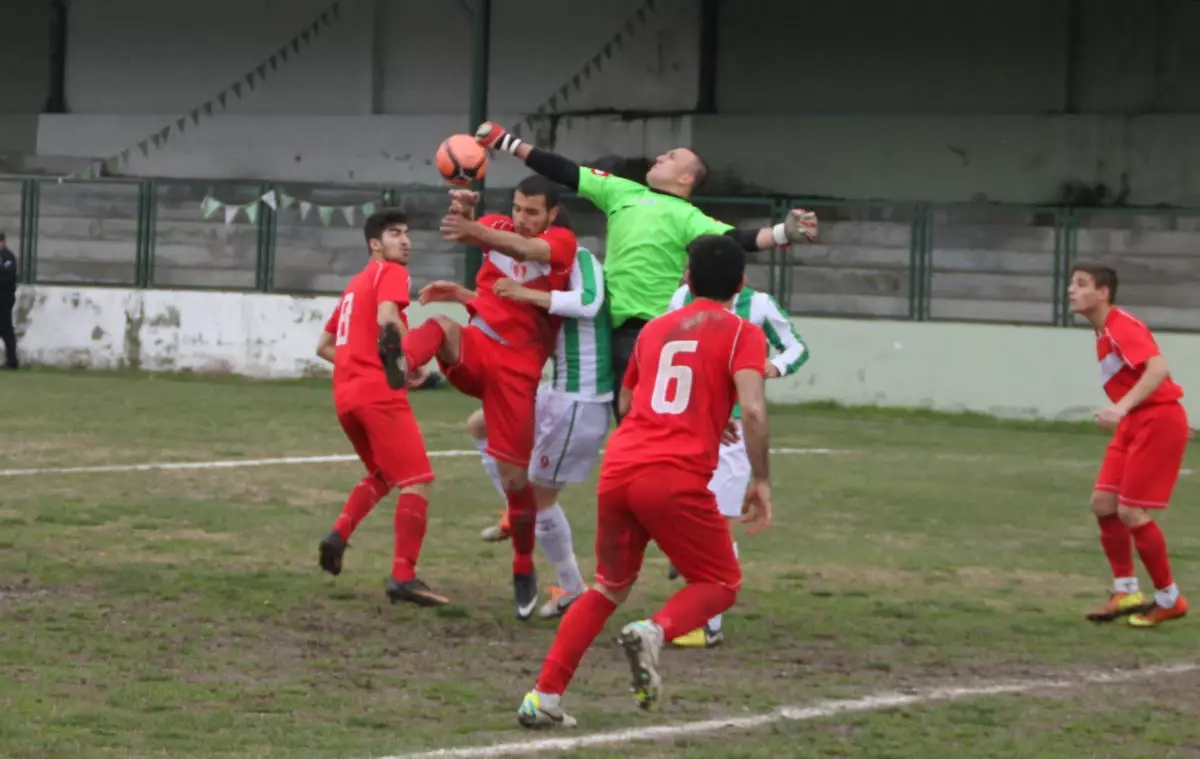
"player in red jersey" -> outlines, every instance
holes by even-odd
[[[1105,622],[1127,615],[1131,627],[1146,628],[1186,616],[1189,606],[1172,579],[1165,537],[1149,511],[1166,509],[1179,475],[1190,433],[1186,412],[1181,404],[1182,388],[1171,379],[1169,369],[1148,326],[1114,304],[1118,288],[1118,274],[1109,267],[1082,263],[1074,267],[1068,292],[1072,310],[1090,320],[1095,332],[1103,386],[1112,404],[1094,413],[1099,426],[1116,432],[1107,449],[1090,502],[1100,526],[1100,541],[1114,573],[1114,590],[1106,603],[1086,616],[1092,621]],[[1132,557],[1135,547],[1157,590],[1152,602],[1139,590]]]
[[[367,470],[367,476],[352,491],[330,533],[319,544],[319,566],[334,575],[341,573],[344,553],[354,529],[393,488],[401,489],[394,517],[395,553],[386,591],[392,602],[405,601],[425,606],[445,605],[449,601],[431,590],[414,572],[426,530],[428,500],[434,478],[421,435],[403,386],[394,391],[387,382],[379,348],[381,332],[407,332],[405,310],[410,301],[410,280],[406,267],[411,247],[406,217],[399,209],[384,209],[371,215],[363,227],[371,261],[348,285],[320,337],[316,355],[334,364],[333,395],[339,422]]]
[[[575,233],[554,223],[560,206],[557,186],[540,176],[523,179],[514,192],[511,216],[491,213],[473,221],[478,194],[462,190],[452,191],[451,211],[442,221],[441,229],[446,239],[477,245],[485,251],[485,263],[477,275],[475,292],[453,282],[435,282],[422,289],[419,302],[450,301],[465,304],[471,319],[467,327],[439,315],[406,335],[401,346],[391,346],[389,366],[421,366],[435,355],[448,382],[464,394],[480,399],[489,426],[486,453],[496,459],[506,496],[513,549],[513,585],[517,619],[530,619],[538,603],[538,589],[533,560],[537,506],[527,473],[534,442],[536,397],[544,366],[554,347],[558,318],[533,305],[499,297],[492,290],[498,279],[512,279],[530,289],[546,291],[567,289],[577,247]],[[393,372],[394,387],[403,382],[402,372]]]
[[[769,433],[763,383],[767,341],[761,329],[729,312],[730,303],[744,284],[745,252],[734,239],[706,234],[689,245],[688,281],[696,300],[683,308],[651,320],[640,333],[624,378],[620,401],[623,420],[608,443],[598,484],[597,583],[572,604],[563,619],[533,691],[527,693],[518,711],[518,723],[529,728],[573,725],[575,721],[562,711],[561,698],[582,658],[613,612],[628,596],[640,570],[648,541],[655,541],[688,582],[652,618],[625,625],[619,637],[632,669],[634,694],[642,709],[654,708],[661,684],[657,663],[663,642],[687,633],[734,605],[742,574],[733,547],[731,533],[707,485],[718,462],[719,447],[735,401],[740,402],[753,479],[745,501],[750,535],[770,525]]]

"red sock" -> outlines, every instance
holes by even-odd
[[[1111,566],[1114,578],[1128,578],[1136,576],[1133,561],[1133,545],[1129,529],[1115,513],[1097,518],[1100,528],[1100,542]]]
[[[664,635],[664,640],[669,641],[703,626],[710,618],[731,608],[736,601],[737,593],[723,586],[710,583],[694,583],[689,584],[669,598],[663,607],[650,619],[662,628]]]
[[[355,488],[350,494],[341,513],[335,522],[333,529],[339,533],[344,540],[348,540],[361,521],[368,515],[375,506],[390,490],[378,476],[368,474]]]
[[[401,582],[412,579],[415,575],[415,570],[426,531],[428,502],[424,497],[411,493],[402,493],[397,504],[394,520],[395,547],[392,574],[393,578]]]
[[[1138,553],[1151,578],[1156,589],[1165,589],[1173,583],[1165,538],[1157,523],[1152,520],[1140,526],[1129,529]]]
[[[532,487],[528,484],[520,490],[506,493],[509,527],[514,552],[513,569],[514,574],[526,574],[534,570],[533,551],[534,553],[537,507]]]
[[[420,326],[410,330],[403,340],[403,348],[410,370],[425,366],[436,354],[445,340],[445,330],[436,319],[429,318]]]
[[[535,687],[541,693],[560,694],[565,691],[585,653],[603,629],[605,624],[617,606],[597,590],[589,589],[571,605],[561,621],[550,650],[546,657]]]

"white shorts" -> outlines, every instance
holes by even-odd
[[[710,491],[715,495],[720,513],[727,517],[740,517],[745,497],[751,478],[751,469],[742,434],[741,422],[737,421],[739,439],[736,443],[720,446],[718,465],[708,486]]]
[[[566,396],[544,383],[538,388],[536,411],[536,438],[529,470],[530,481],[544,487],[561,488],[569,483],[580,483],[588,480],[598,459],[608,431],[611,411],[609,401],[579,401]]]

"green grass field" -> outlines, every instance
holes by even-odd
[[[421,574],[456,605],[435,611],[387,604],[382,587],[390,564],[391,498],[362,525],[338,579],[317,570],[316,547],[362,472],[356,463],[1,476],[0,493],[0,757],[257,757],[351,759],[539,739],[515,726],[515,709],[536,675],[556,624],[512,619],[508,546],[483,544],[476,537],[502,507],[475,456],[434,458],[438,477]],[[1196,661],[1196,619],[1148,631],[1088,624],[1081,615],[1108,592],[1109,577],[1086,501],[1106,437],[1087,425],[1001,423],[982,418],[818,407],[774,407],[774,446],[850,450],[842,455],[781,455],[774,457],[776,524],[770,532],[740,540],[746,582],[738,605],[726,618],[726,647],[665,652],[666,704],[651,716],[633,707],[623,658],[607,633],[585,660],[566,703],[581,725],[566,735],[765,713],[777,707],[896,691],[1086,673]],[[1200,752],[1200,674],[1186,674],[880,710],[577,751],[583,757],[1185,757]],[[351,454],[333,415],[327,384],[39,371],[0,376],[0,470]],[[1184,475],[1164,524],[1181,589],[1200,587],[1200,475]],[[448,390],[415,394],[414,402],[431,450],[469,450],[462,428],[472,402]],[[638,587],[605,633],[654,610],[672,590],[663,556],[653,549]],[[563,494],[584,572],[591,571],[594,501],[590,485]],[[1194,446],[1186,466],[1200,469]],[[545,585],[554,573],[539,563]]]

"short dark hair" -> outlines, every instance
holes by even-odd
[[[525,178],[516,186],[515,190],[528,197],[541,196],[545,199],[547,210],[560,205],[561,199],[559,185],[540,175],[535,174]]]
[[[6,241],[6,237],[4,232],[0,230],[0,242],[4,242]]]
[[[706,182],[710,175],[710,171],[707,163],[701,155],[693,148],[687,148],[694,156],[697,162],[697,167],[694,173],[694,182],[692,188],[693,193]]]
[[[1072,277],[1077,273],[1085,273],[1091,276],[1097,289],[1106,287],[1109,291],[1109,304],[1115,304],[1119,285],[1119,279],[1117,273],[1112,267],[1093,262],[1080,262],[1073,266],[1071,272]]]
[[[365,239],[368,243],[371,239],[381,240],[386,229],[395,225],[408,225],[408,220],[406,215],[401,209],[392,207],[381,209],[371,214],[366,220],[363,229]]]
[[[742,287],[746,262],[745,252],[741,244],[729,237],[722,235],[704,235],[694,239],[688,246],[689,261],[688,266],[690,290],[694,296],[726,302],[739,292]]]

